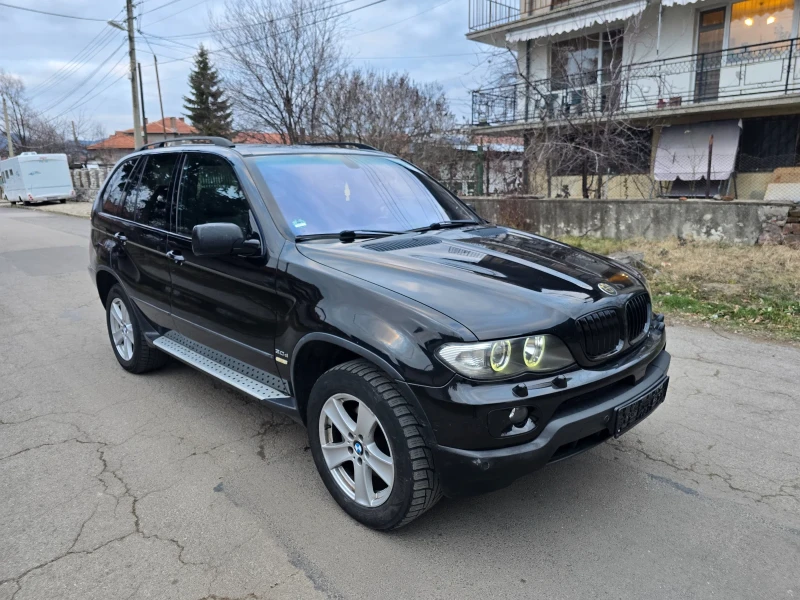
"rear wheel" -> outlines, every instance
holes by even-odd
[[[106,301],[107,323],[109,336],[114,354],[122,367],[132,373],[142,373],[156,369],[164,365],[168,361],[168,356],[159,350],[148,345],[133,315],[133,310],[127,297],[119,284],[115,284],[110,290]]]
[[[333,497],[351,517],[374,529],[387,530],[404,526],[435,505],[441,496],[432,453],[425,440],[423,426],[413,413],[409,404],[389,378],[380,370],[366,360],[356,360],[335,367],[324,374],[316,383],[311,393],[308,410],[308,431],[313,458],[324,483]]]
[[[58,201],[62,204],[65,204],[66,203],[66,199],[61,199]]]

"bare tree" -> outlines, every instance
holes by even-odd
[[[301,142],[304,134],[312,136],[319,134],[323,103],[323,90],[330,89],[343,66],[340,42],[341,26],[340,11],[331,0],[226,0],[223,17],[211,19],[211,26],[223,57],[225,78],[240,126],[244,128],[280,132],[288,143]]]
[[[35,119],[34,113],[26,95],[23,81],[19,78],[0,69],[0,97],[6,100],[9,117],[10,132],[16,148],[20,151],[24,151],[30,147],[34,135]],[[0,122],[0,130],[4,138],[10,133],[6,131],[5,121]]]
[[[450,145],[443,134],[454,129],[455,121],[442,87],[437,84],[417,84],[407,74],[395,73],[383,73],[372,70],[355,69],[348,72],[342,72],[329,87],[322,113],[321,139],[337,141],[352,141],[366,143],[387,152],[414,159],[418,162],[429,163],[436,157],[440,159],[442,150]]]
[[[72,122],[63,118],[47,119],[37,112],[27,97],[24,84],[21,79],[0,70],[0,96],[6,99],[9,115],[11,134],[17,152],[33,151],[41,153],[67,153],[74,163],[85,162],[85,150],[86,142],[103,137],[102,128],[85,113],[79,113],[75,118],[75,127],[73,132]],[[0,136],[6,137],[5,121],[0,119]]]

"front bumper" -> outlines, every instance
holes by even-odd
[[[664,349],[647,368],[645,375],[637,383],[622,390],[615,386],[605,393],[601,390],[589,400],[584,400],[568,406],[565,410],[557,412],[534,440],[520,445],[490,450],[465,450],[441,446],[435,448],[435,462],[445,494],[449,496],[466,495],[499,489],[508,485],[518,478],[544,466],[586,450],[610,438],[615,408],[646,393],[664,383],[670,362],[670,356]]]

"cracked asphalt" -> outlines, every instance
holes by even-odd
[[[167,599],[356,598],[800,598],[800,350],[704,329],[671,327],[672,381],[666,402],[650,418],[620,439],[526,477],[505,490],[473,498],[444,501],[417,522],[393,534],[377,534],[354,523],[331,501],[313,466],[303,428],[179,363],[145,376],[129,375],[118,366],[110,349],[101,305],[86,273],[88,220],[33,211],[0,207],[0,600],[163,598]]]

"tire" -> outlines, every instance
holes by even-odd
[[[321,376],[313,387],[308,403],[308,427],[310,446],[315,463],[327,489],[344,511],[360,523],[377,530],[392,530],[406,525],[435,505],[441,497],[439,480],[434,467],[433,454],[426,441],[424,426],[414,414],[410,405],[387,375],[367,360],[355,360],[334,367]],[[339,405],[350,411],[357,406],[355,417],[350,413],[352,424],[358,426],[363,404],[377,420],[373,444],[365,442],[359,453],[358,436],[349,444],[340,431],[336,434],[329,415],[334,402],[344,398]],[[363,464],[379,464],[386,456],[376,461],[381,452],[370,453],[370,448],[387,446],[393,469],[391,486],[375,493],[374,489],[385,484],[376,471],[368,468],[365,472],[374,492],[367,497],[380,504],[368,506],[352,497],[358,491],[342,484],[354,483],[359,476],[355,470],[363,452]],[[323,451],[323,443],[330,451],[334,446],[347,445],[350,458],[346,458],[340,467],[329,468]],[[353,472],[352,481],[343,476],[340,469]],[[358,401],[356,405],[348,397]]]
[[[115,356],[122,367],[129,372],[139,374],[158,369],[166,363],[169,357],[159,350],[148,345],[136,319],[130,301],[119,284],[111,286],[106,302],[106,319],[110,342]],[[131,350],[130,355],[126,355],[127,348],[123,343],[123,349],[119,349],[115,340],[115,326],[111,323],[119,323],[118,319],[119,315],[116,311],[116,307],[120,309],[127,329],[122,338],[127,338],[130,343]],[[117,319],[112,313],[117,314]]]
[[[62,204],[65,204],[66,203],[66,199],[61,199],[58,201]]]

